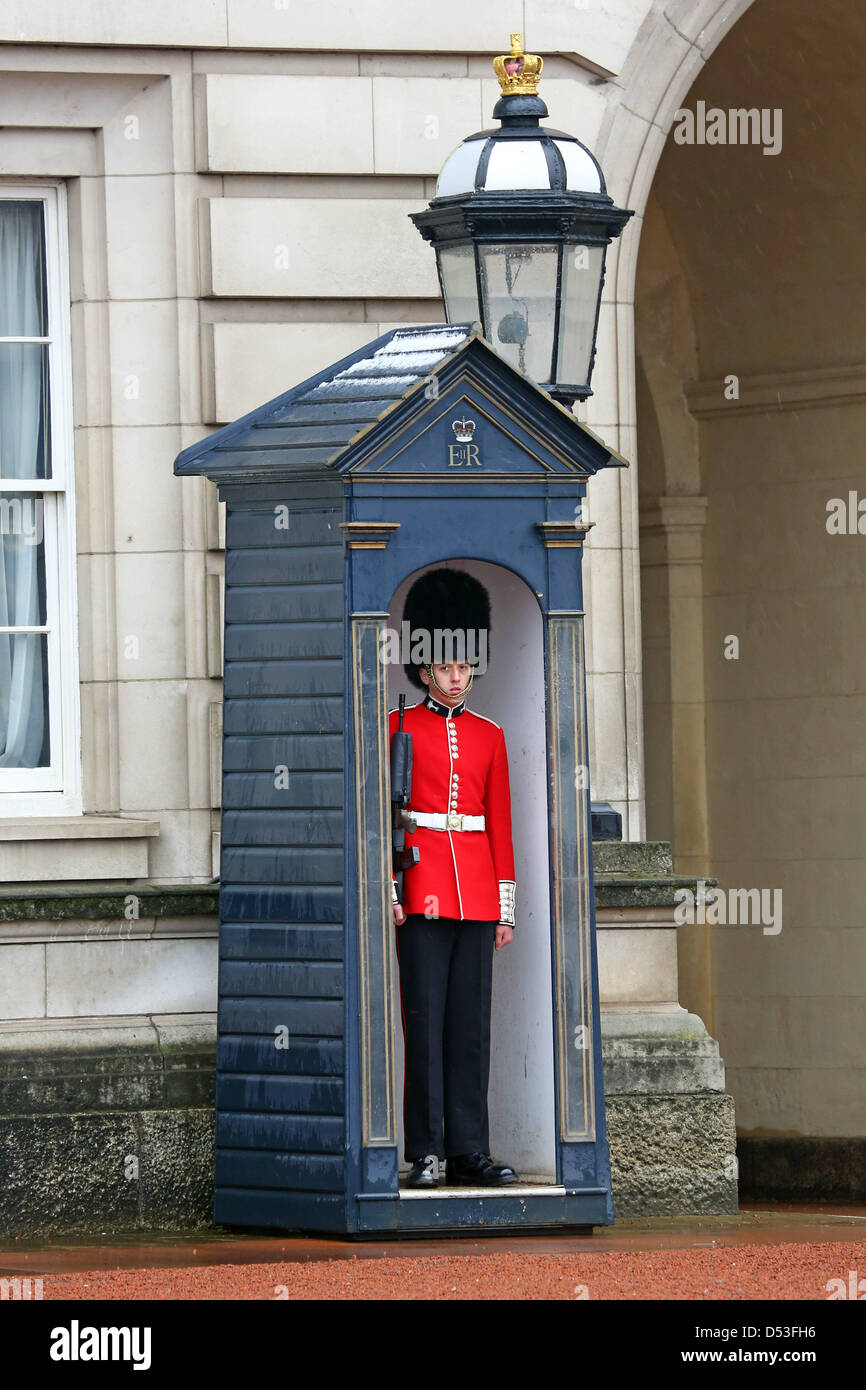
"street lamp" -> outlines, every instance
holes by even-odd
[[[503,94],[492,112],[502,128],[469,135],[446,160],[438,179],[436,195],[426,210],[410,216],[421,233],[434,247],[448,323],[481,322],[485,335],[503,356],[564,405],[591,396],[590,383],[607,246],[633,214],[616,206],[606,191],[602,170],[592,153],[573,136],[539,126],[539,119],[550,113],[536,91],[544,61],[523,51],[521,34],[511,34],[511,53],[493,60]]]

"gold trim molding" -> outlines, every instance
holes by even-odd
[[[581,548],[588,532],[595,524],[594,522],[581,522],[573,520],[535,522],[536,529],[540,534],[544,548]]]
[[[340,523],[340,528],[343,532],[347,544],[350,549],[385,549],[393,534],[400,527],[400,522],[386,522],[353,521]]]
[[[385,617],[353,617],[351,631],[354,690],[354,759],[360,1003],[361,1141],[365,1147],[396,1146],[396,1086],[391,1014],[394,984],[391,933],[390,877],[386,858],[390,845],[389,807],[386,768],[389,747],[385,671],[379,657]],[[368,861],[368,849],[375,847],[372,862]],[[368,755],[369,735],[373,733],[373,746]]]
[[[554,987],[557,1000],[557,1066],[560,1137],[563,1142],[596,1140],[593,1057],[602,1040],[592,1036],[592,1002],[589,879],[590,832],[586,791],[577,787],[573,765],[563,767],[563,749],[570,749],[575,766],[587,765],[588,755],[584,708],[584,653],[582,620],[576,615],[548,614],[548,652],[550,671],[550,767],[552,795]],[[576,847],[577,863],[571,861],[572,846]],[[578,1047],[574,1029],[582,1029]]]

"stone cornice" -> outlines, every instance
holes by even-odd
[[[667,909],[667,918],[676,904],[675,892],[680,888],[697,889],[697,877],[682,876],[673,873],[671,847],[667,841],[603,841],[593,843],[595,896],[599,927],[614,927],[657,928],[672,924],[652,909]],[[715,886],[716,880],[706,878],[705,883]],[[622,909],[618,912],[610,912],[605,909]]]
[[[132,817],[94,813],[81,816],[57,816],[3,817],[0,821],[0,841],[66,840],[142,838],[159,836],[161,824],[157,818]]]
[[[639,510],[642,567],[701,564],[703,556],[703,533],[706,523],[708,499],[705,495],[683,495],[661,496],[643,503]]]
[[[29,888],[25,886],[0,889],[0,922],[35,920],[92,919],[125,919],[129,897],[137,897],[139,917],[194,916],[218,914],[219,885],[184,883],[157,885],[152,884],[120,886],[116,884],[58,885],[49,887]]]
[[[770,413],[862,403],[866,400],[866,364],[847,365],[755,374],[739,377],[739,399],[726,399],[724,378],[705,379],[687,384],[684,391],[689,411],[697,419],[716,418],[733,412],[748,413]]]

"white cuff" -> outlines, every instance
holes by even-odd
[[[500,923],[514,928],[514,915],[516,886],[515,881],[507,880],[499,880]]]
[[[396,881],[392,878],[391,882],[392,894],[392,905],[397,905],[399,900],[398,901],[397,888]]]

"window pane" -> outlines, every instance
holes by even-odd
[[[47,634],[0,633],[0,768],[27,768],[48,766],[50,762],[48,691]]]
[[[549,383],[551,378],[558,252],[556,244],[515,244],[506,245],[481,245],[480,252],[487,313],[489,324],[485,325],[489,340],[503,357],[539,384]]]
[[[443,248],[438,252],[444,292],[447,319],[449,323],[473,323],[480,319],[478,308],[477,285],[474,251],[473,246],[459,246],[451,248]]]
[[[567,245],[564,250],[563,294],[560,331],[560,348],[557,375],[559,381],[568,385],[588,384],[593,335],[606,247]]]
[[[0,199],[0,337],[42,337],[48,334],[43,219],[43,203],[38,200],[22,200]]]
[[[44,498],[30,494],[2,494],[0,498],[0,626],[22,627],[47,625],[45,570],[45,535]]]
[[[47,345],[0,343],[0,480],[44,478],[50,476],[50,437]]]
[[[0,767],[45,767],[49,761],[47,634],[0,632]],[[45,567],[44,498],[20,494],[0,496],[0,627],[47,626]]]

